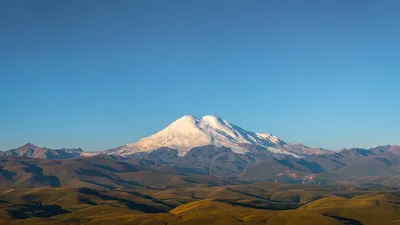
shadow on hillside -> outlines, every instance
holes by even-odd
[[[239,206],[243,207],[256,209],[273,210],[288,210],[295,209],[303,205],[304,204],[290,203],[280,203],[266,202],[262,205],[256,204],[250,204],[239,202],[227,200],[217,199],[215,201],[223,202],[229,204],[233,206]]]
[[[57,205],[43,205],[40,203],[36,203],[38,204],[15,205],[14,205],[8,210],[8,214],[14,219],[24,219],[32,217],[39,217],[46,218],[51,217],[57,215],[69,213],[70,212]]]
[[[33,174],[42,182],[48,184],[52,187],[60,187],[61,185],[60,180],[55,176],[45,176],[43,173],[43,169],[35,165],[22,161],[17,161],[20,163],[26,166],[23,170],[24,172]]]
[[[82,197],[79,197],[79,203],[83,204],[87,204],[93,206],[97,205],[97,203],[90,200],[90,199]]]
[[[79,179],[83,182],[91,184],[104,188],[108,190],[114,190],[116,187],[110,185],[102,184],[91,180],[83,179]]]
[[[307,168],[307,169],[313,173],[320,173],[324,171],[320,165],[316,163],[305,161],[307,160],[300,160],[298,163],[302,165]]]
[[[139,203],[125,199],[113,196],[106,195],[96,190],[91,189],[87,188],[81,188],[77,191],[83,194],[90,195],[97,197],[103,200],[111,200],[119,202],[119,203],[124,205],[131,209],[136,210],[138,210],[147,213],[157,213],[166,212],[166,210],[161,209],[151,206]]]
[[[171,209],[175,208],[176,206],[177,208],[177,205],[169,204],[163,201],[152,197],[152,196],[140,193],[139,192],[125,191],[125,192],[135,196],[150,200],[155,203],[163,205]]]
[[[75,171],[78,175],[82,175],[90,177],[99,177],[104,178],[109,180],[115,184],[120,185],[131,187],[131,186],[138,187],[145,187],[137,182],[124,180],[119,177],[112,174],[105,173],[101,171],[92,169],[80,169]],[[93,182],[94,184],[94,180],[89,182]]]
[[[292,165],[294,164],[289,160],[285,159],[282,160],[276,159],[277,162],[282,165],[290,168],[296,170],[304,172],[320,173],[324,171],[320,165],[316,163],[310,162],[303,160],[298,160],[297,163],[302,166],[306,168],[306,170],[296,167],[296,165]]]
[[[237,193],[251,197],[257,198],[258,199],[269,200],[269,198],[262,196],[249,193],[237,190],[231,188],[227,188],[227,190]]]
[[[356,220],[343,217],[336,216],[325,214],[322,215],[335,219],[340,220],[342,222],[344,222],[344,224],[349,225],[363,225],[362,223]]]
[[[8,180],[12,180],[13,176],[17,175],[15,174],[17,173],[13,172],[3,169],[4,167],[0,165],[0,176],[1,176]]]

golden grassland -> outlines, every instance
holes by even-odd
[[[129,224],[171,224],[256,224],[279,225],[368,225],[400,225],[400,196],[398,192],[380,192],[356,190],[347,190],[340,187],[329,186],[285,185],[270,183],[260,183],[245,185],[231,185],[216,187],[196,187],[162,190],[146,189],[101,191],[87,188],[58,188],[0,189],[0,224]]]

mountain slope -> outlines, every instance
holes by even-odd
[[[146,165],[140,161],[124,161],[117,157],[109,156],[95,156],[60,160],[50,159],[38,159],[18,157],[0,157],[0,188],[22,188],[51,187],[72,187],[77,188],[84,187],[100,189],[118,189],[147,187],[151,188],[180,187],[185,187],[201,185],[210,185],[235,184],[240,182],[232,180],[209,175],[190,174],[190,176],[179,172],[171,171],[166,171],[154,165]]]
[[[29,143],[15,149],[7,150],[9,151],[0,152],[0,156],[5,156],[26,157],[32,158],[53,159],[67,159],[72,158],[79,157],[82,152],[83,152],[81,148],[75,149],[66,149],[64,148],[60,149],[56,149],[42,148]]]
[[[147,152],[164,147],[173,149],[177,149],[180,156],[185,156],[192,148],[211,145],[230,148],[233,152],[242,154],[247,152],[250,146],[254,145],[263,147],[274,153],[291,155],[298,158],[305,154],[310,154],[306,146],[299,144],[288,144],[277,137],[270,134],[265,134],[248,131],[223,119],[213,115],[208,115],[201,118],[197,118],[193,116],[186,115],[171,124],[162,130],[148,137],[146,137],[138,141],[106,152],[108,154],[113,154],[126,156],[138,152]],[[316,154],[325,153],[325,150],[319,150],[317,149],[312,151],[312,154]]]

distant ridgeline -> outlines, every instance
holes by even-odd
[[[215,116],[206,116],[200,119],[186,115],[154,135],[142,139],[137,142],[102,152],[85,152],[80,149],[55,149],[43,148],[30,144],[0,153],[0,224],[103,224],[107,223],[130,224],[276,224],[377,225],[398,224],[400,218],[400,147],[388,145],[369,149],[345,149],[337,152],[288,143],[273,135],[250,132]]]

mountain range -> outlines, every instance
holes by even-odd
[[[210,145],[218,147],[223,146],[229,148],[235,153],[246,154],[251,146],[256,146],[264,148],[266,152],[289,155],[299,158],[309,154],[323,154],[328,152],[327,150],[310,148],[301,144],[296,144],[288,143],[273,135],[248,131],[219,117],[212,115],[207,115],[201,118],[197,118],[193,116],[187,115],[178,119],[162,130],[150,136],[133,143],[128,144],[106,152],[106,154],[112,154],[125,156],[140,152],[147,152],[164,147],[177,150],[179,156],[185,156],[192,148]]]
[[[111,155],[116,155],[124,157],[128,157],[136,155],[140,153],[149,153],[158,149],[166,148],[177,151],[178,156],[182,157],[189,153],[192,149],[206,146],[225,147],[231,149],[233,153],[244,154],[250,154],[256,147],[258,155],[275,156],[289,155],[296,158],[303,158],[311,155],[334,154],[335,151],[328,150],[320,148],[312,148],[300,143],[288,143],[278,137],[271,134],[248,131],[240,127],[214,115],[207,115],[199,118],[189,115],[185,115],[172,123],[160,131],[147,137],[143,138],[138,141],[108,150],[96,152],[84,152],[81,148],[68,149],[64,148],[58,149],[52,149],[44,147],[38,147],[29,143],[17,148],[2,152],[0,150],[0,156],[17,156],[35,158],[58,159],[63,159],[79,157],[87,157],[104,154]],[[400,154],[400,146],[390,146],[387,151],[396,154]],[[347,151],[345,149],[335,152]]]
[[[12,149],[4,152],[0,152],[0,156],[6,156],[23,157],[34,158],[55,159],[65,159],[79,157],[83,152],[83,150],[79,148],[69,149],[64,148],[60,149],[51,149],[43,147],[39,147],[34,145],[30,143],[28,143],[24,145],[15,149]]]
[[[153,135],[123,146],[100,152],[85,152],[80,149],[57,149],[41,148],[29,143],[21,147],[0,153],[3,162],[16,158],[17,162],[21,162],[22,174],[16,169],[15,164],[10,168],[4,163],[0,164],[0,179],[7,180],[4,184],[29,186],[31,179],[25,178],[32,168],[27,166],[27,158],[40,159],[32,165],[43,171],[55,169],[61,165],[50,160],[68,160],[68,164],[73,164],[77,166],[63,168],[69,177],[75,177],[81,183],[88,183],[87,174],[103,174],[102,179],[112,179],[108,181],[91,180],[90,183],[102,186],[105,183],[127,184],[131,181],[117,176],[115,166],[122,164],[136,170],[155,171],[164,174],[207,176],[213,176],[240,182],[275,181],[287,183],[310,183],[323,184],[357,182],[362,183],[374,183],[396,187],[400,185],[399,181],[400,173],[400,147],[388,145],[369,149],[354,148],[337,151],[332,151],[319,148],[311,148],[301,144],[288,143],[273,135],[248,131],[221,118],[211,115],[200,118],[189,116],[184,116]],[[94,162],[99,162],[89,169],[79,168],[89,166],[80,162]],[[34,181],[47,176],[32,173]],[[57,180],[63,178],[56,175]],[[62,185],[60,181],[56,184]]]

